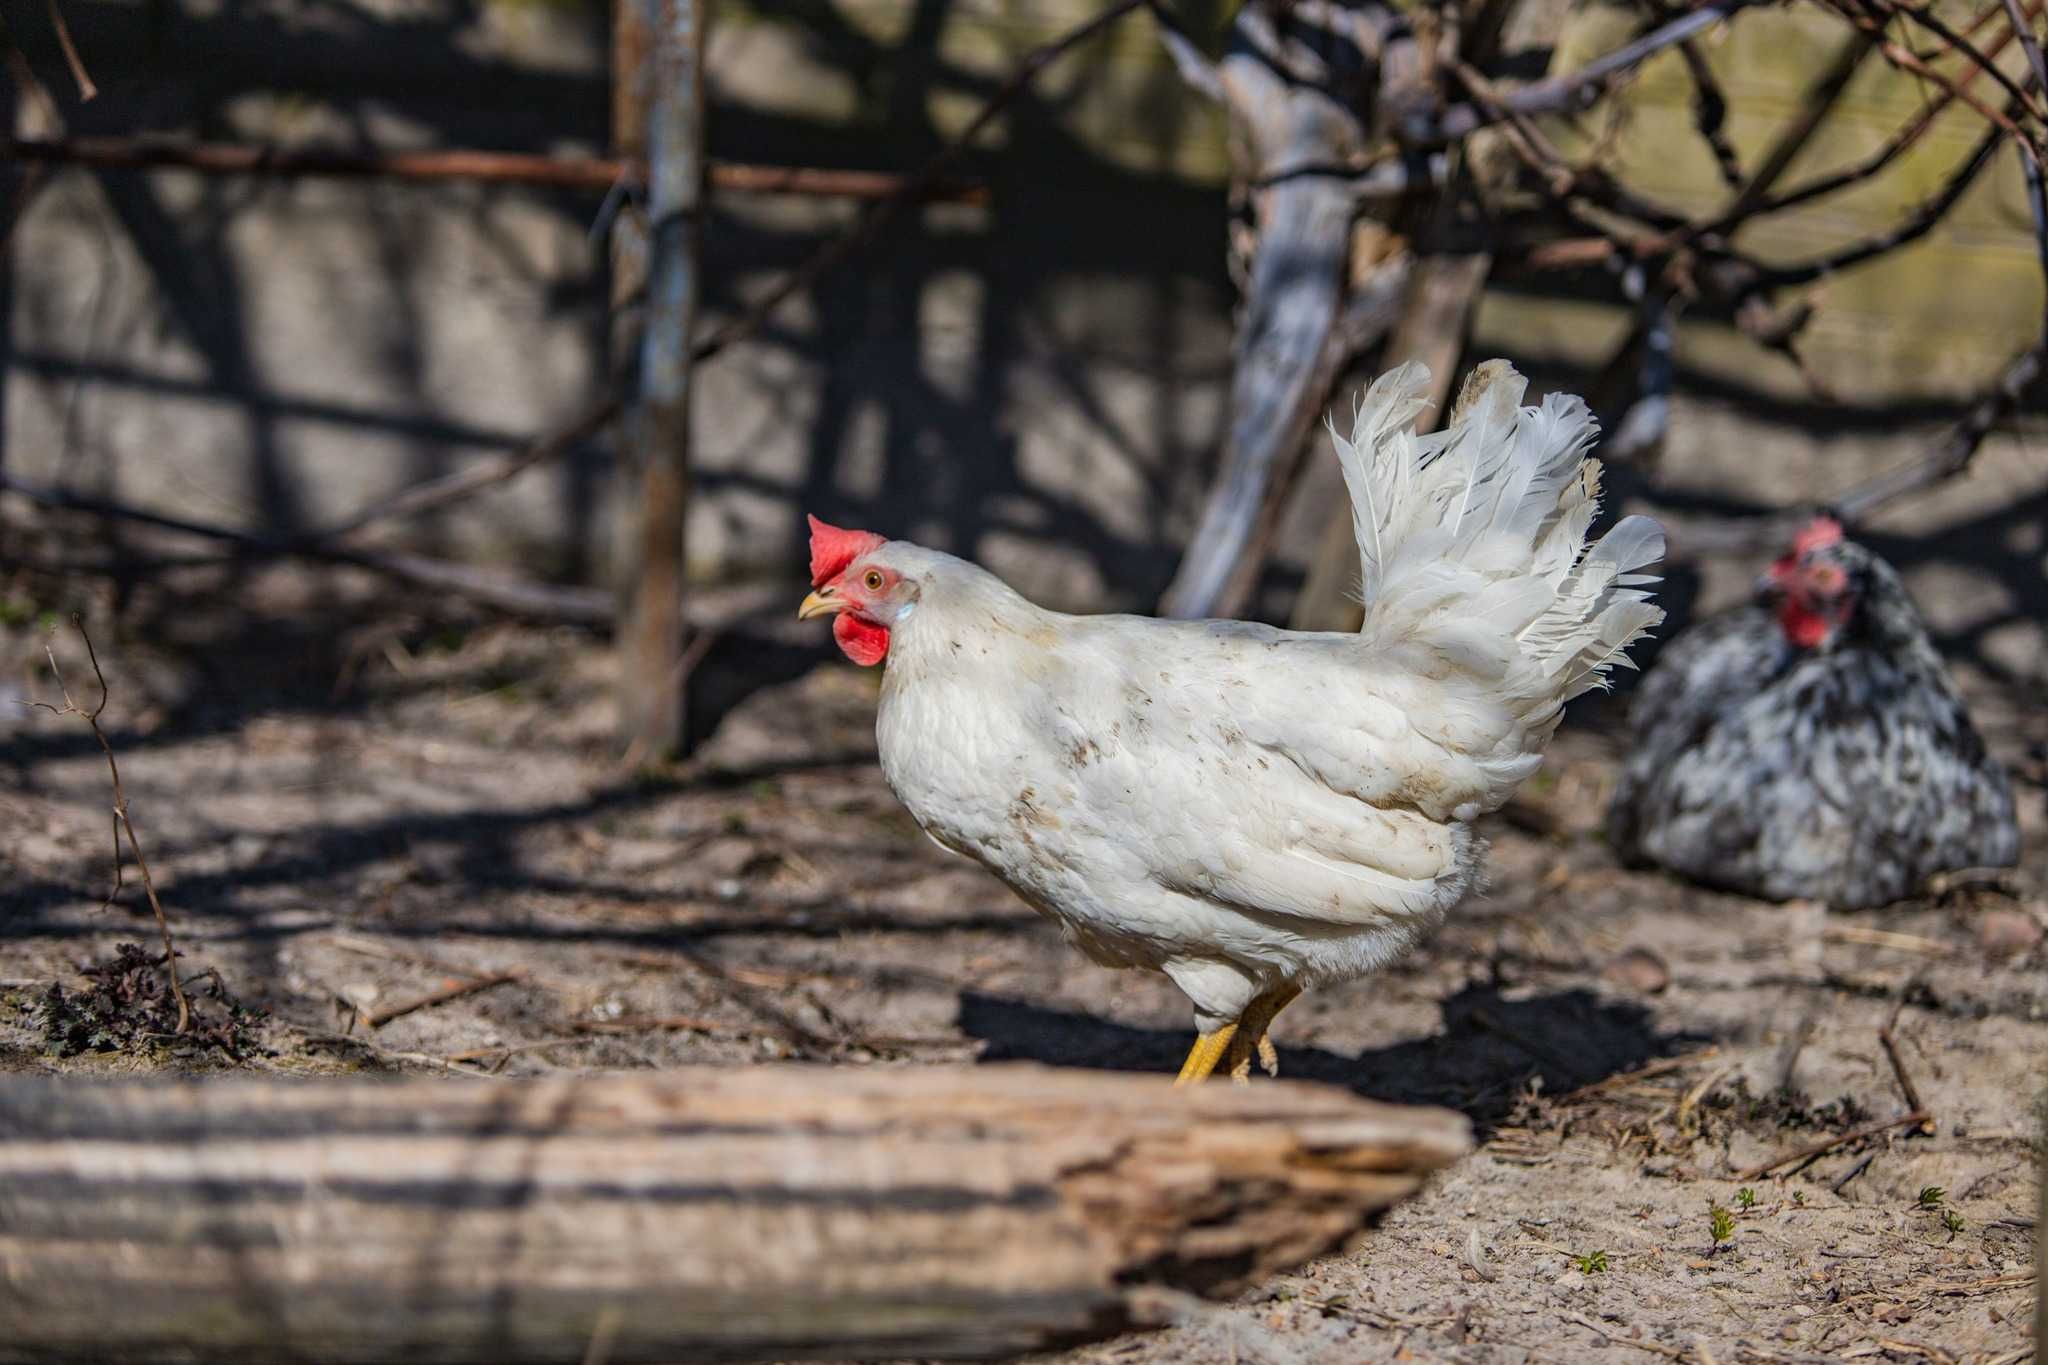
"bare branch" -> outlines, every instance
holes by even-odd
[[[1849,0],[1821,0],[1873,39],[1877,50],[1892,64],[1944,89],[2007,134],[2022,142],[2027,140],[2010,116],[1993,108],[1968,92],[1962,83],[1935,68],[1917,54],[1884,36],[1887,14],[1917,18],[1922,17],[1919,11],[1886,4],[1884,0],[1867,0],[1875,12],[1868,12],[1851,4]],[[1975,63],[1977,69],[1988,71],[2011,91],[2022,112],[2034,113],[2020,88],[1987,60]]]
[[[1600,208],[1668,231],[1681,231],[1689,226],[1687,219],[1672,210],[1648,200],[1619,184],[1599,166],[1574,166],[1543,133],[1530,116],[1511,107],[1512,95],[1500,92],[1485,75],[1469,64],[1458,60],[1450,68],[1473,97],[1473,102],[1501,126],[1505,143],[1539,178],[1547,192],[1558,201],[1581,198]]]
[[[1917,142],[1958,97],[1946,90],[1937,98],[1930,101],[1877,151],[1852,166],[1815,177],[1780,194],[1759,199],[1746,204],[1739,200],[1728,212],[1703,229],[1707,232],[1724,232],[1742,217],[1768,215],[1847,188],[1877,175]],[[1994,57],[2012,40],[2013,31],[2007,30],[1988,51]],[[1981,67],[1963,76],[1958,84],[1965,89],[1981,74]],[[2037,0],[2028,13],[2039,13],[2041,3]],[[1869,47],[1865,34],[1864,51]]]
[[[84,65],[56,0],[44,0],[49,18],[72,76],[78,86],[81,102],[91,102],[99,92]]]
[[[827,243],[791,271],[739,316],[696,343],[691,359],[701,362],[758,331],[789,298],[810,288],[818,279],[876,238],[908,202],[912,202],[972,145],[989,124],[1023,93],[1046,67],[1145,4],[1147,0],[1116,0],[1097,15],[1027,53],[1009,77],[983,105],[974,118],[907,181],[901,191],[877,202],[854,228]]]
[[[414,517],[461,500],[513,478],[532,467],[558,457],[604,430],[620,414],[621,399],[610,393],[565,426],[508,455],[437,478],[420,481],[386,499],[362,509],[324,531],[317,539],[339,541],[351,538],[377,523],[398,518]]]
[[[2039,119],[2042,114],[2021,84],[2016,82],[1968,40],[1934,14],[1932,6],[1910,6],[1891,4],[1886,0],[1869,0],[1875,5],[1925,28],[1943,42],[1944,54],[1960,54],[1972,66],[1971,77],[1980,72],[1987,74],[2006,91],[2009,98],[2018,103],[2027,115]]]
[[[424,996],[401,1002],[373,1012],[357,1009],[357,1017],[367,1028],[378,1029],[397,1019],[419,1011],[455,1001],[502,985],[519,983],[526,979],[520,972],[497,972],[442,987]]]
[[[1193,89],[1218,104],[1227,104],[1227,96],[1216,63],[1201,50],[1166,4],[1158,0],[1146,0],[1146,8],[1158,25],[1160,42],[1167,52],[1181,78]]]
[[[535,619],[593,625],[610,625],[616,611],[612,594],[598,589],[546,585],[486,570],[410,554],[378,551],[309,538],[284,538],[160,514],[113,501],[32,485],[0,471],[0,492],[10,492],[42,507],[138,524],[226,543],[260,556],[301,558],[356,567],[415,585],[457,595],[484,606]]]
[[[1980,396],[1937,448],[1922,459],[1880,475],[1827,501],[1849,523],[1864,521],[1883,507],[1957,477],[1967,469],[1987,437],[2009,417],[2042,373],[2048,347],[2038,341],[2011,359],[1991,388]],[[1679,524],[1673,528],[1674,545],[1687,556],[1753,553],[1777,548],[1806,518],[1801,511],[1731,522]]]
[[[1987,167],[2005,132],[1999,125],[1987,129],[1972,152],[1944,185],[1897,225],[1881,234],[1836,248],[1825,255],[1803,263],[1761,267],[1731,262],[1721,271],[1723,285],[1739,297],[1760,289],[1810,283],[1824,276],[1887,253],[1918,239],[1940,222]]]
[[[1450,108],[1417,141],[1450,142],[1462,138],[1509,115],[1527,116],[1573,112],[1590,107],[1599,97],[1650,57],[1691,39],[1731,15],[1762,0],[1714,0],[1571,72],[1532,83],[1505,96],[1500,109],[1492,112],[1475,103]]]
[[[0,138],[0,160],[121,170],[183,169],[206,174],[288,177],[324,177],[518,184],[601,192],[645,181],[645,163],[627,158],[551,156],[470,149],[404,151],[285,148],[243,144],[171,141],[147,137]],[[907,177],[884,172],[712,162],[707,173],[713,191],[875,200],[906,193]],[[921,200],[980,203],[988,197],[984,186],[936,178],[916,192]]]
[[[1933,1117],[1929,1111],[1917,1109],[1896,1118],[1870,1123],[1844,1133],[1799,1148],[1780,1156],[1738,1171],[1731,1178],[1738,1181],[1751,1179],[1807,1157],[1822,1155],[1859,1141],[1905,1126],[1918,1127]]]
[[[1729,101],[1695,41],[1689,40],[1677,46],[1695,86],[1693,108],[1695,127],[1713,155],[1724,182],[1729,188],[1740,190],[1745,180],[1739,158],[1727,135],[1725,127]]]
[[[1799,113],[1780,129],[1776,140],[1763,157],[1756,171],[1722,218],[1705,230],[1718,231],[1755,211],[1761,213],[1763,201],[1794,160],[1803,152],[1834,108],[1874,44],[1869,35],[1857,32],[1851,34],[1822,75],[1809,87]]]
[[[1635,326],[1617,358],[1629,366],[1632,392],[1619,417],[1610,424],[1599,454],[1608,461],[1643,460],[1660,450],[1668,430],[1675,377],[1675,329],[1679,304],[1671,289],[1660,286],[1646,294]]]
[[[2048,62],[2044,62],[2042,50],[2031,29],[2030,13],[2023,13],[2016,0],[2004,0],[2013,35],[2017,37],[2027,58],[2035,88],[2048,95]],[[2037,233],[2042,232],[2044,227],[2042,218],[2037,209]],[[1979,58],[1980,66],[1988,67],[1988,59]],[[2016,99],[2024,93],[2015,90]]]
[[[1832,505],[1849,521],[1860,520],[1908,494],[1942,483],[1966,470],[1985,440],[2015,409],[2041,373],[2045,347],[2039,341],[2011,360],[1990,391],[1980,397],[1941,445],[1922,461],[1877,477],[1833,500]]]
[[[116,827],[115,864],[117,894],[122,882],[119,835],[124,830],[160,933],[165,955],[164,965],[167,982],[179,1010],[174,1033],[185,1034],[191,1023],[191,1011],[177,972],[177,954],[167,917],[157,895],[143,851],[128,812],[128,804],[113,748],[98,720],[108,704],[109,688],[91,639],[80,617],[74,614],[71,621],[85,645],[100,692],[99,702],[89,711],[77,706],[65,683],[51,643],[45,642],[46,656],[64,702],[62,709],[43,703],[37,704],[58,714],[77,716],[85,721],[107,760],[114,800],[112,812]]]

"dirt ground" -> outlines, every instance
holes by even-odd
[[[724,635],[696,676],[708,739],[687,765],[636,776],[609,761],[607,656],[585,635],[500,625],[456,629],[323,584],[248,585],[265,607],[231,619],[189,599],[130,602],[121,622],[87,601],[115,696],[105,718],[152,871],[187,958],[267,1017],[246,1026],[247,1066],[280,1072],[453,1070],[488,1075],[819,1059],[863,1067],[1016,1059],[1157,1073],[1175,1068],[1190,1037],[1186,1004],[1165,981],[1093,968],[998,883],[926,842],[880,782],[871,748],[875,677],[827,660],[816,634],[771,625]],[[2027,858],[2018,877],[1864,915],[1755,903],[1617,869],[1596,831],[1613,763],[1613,700],[1579,709],[1529,796],[1492,824],[1494,882],[1422,951],[1379,977],[1306,997],[1275,1028],[1286,1074],[1469,1114],[1482,1148],[1389,1218],[1362,1246],[1150,1333],[1044,1359],[1063,1362],[1919,1360],[2011,1365],[2029,1355],[2036,1203],[2031,1144],[2048,1061],[2048,855],[2039,699],[1970,679],[1981,724],[2020,778]],[[111,908],[106,766],[82,721],[4,704],[0,728],[0,1068],[80,1074],[225,1067],[220,1051],[100,1026],[83,969],[154,932],[133,874]],[[28,578],[0,583],[0,700],[56,699],[41,652],[46,614],[74,604]],[[1742,1169],[1909,1111],[1880,1031],[1888,1022],[1930,1131],[1900,1125],[1759,1177]],[[354,1021],[499,972],[514,978],[366,1029]],[[53,1049],[45,1002],[54,981],[85,1011]],[[76,642],[57,634],[74,696],[93,695]]]

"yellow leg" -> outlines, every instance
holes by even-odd
[[[1277,1015],[1302,994],[1299,987],[1288,985],[1256,998],[1246,1009],[1239,1022],[1239,1031],[1226,1060],[1226,1068],[1233,1080],[1247,1082],[1254,1053],[1269,1077],[1278,1075],[1278,1053],[1267,1035],[1268,1028]]]
[[[1214,1070],[1238,1031],[1238,1024],[1226,1024],[1213,1033],[1199,1034],[1188,1055],[1174,1085],[1178,1087],[1205,1080]]]

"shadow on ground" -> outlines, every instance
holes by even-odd
[[[1334,1084],[1383,1102],[1442,1104],[1465,1112],[1483,1132],[1504,1120],[1533,1082],[1546,1094],[1562,1093],[1628,1070],[1706,1039],[1700,1033],[1659,1031],[1646,1008],[1632,1003],[1604,1001],[1585,989],[1569,989],[1529,999],[1509,999],[1494,985],[1469,985],[1441,1003],[1442,1029],[1430,1036],[1367,1051],[1355,1057],[1287,1042],[1287,1021],[1276,1027],[1283,1077]],[[963,1033],[984,1043],[983,1062],[1026,1060],[1059,1066],[1169,1073],[1178,1068],[1192,1037],[1187,1033],[1137,1028],[1013,999],[967,991],[960,998],[958,1025]]]

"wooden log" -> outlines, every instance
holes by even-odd
[[[578,1362],[597,1337],[610,1361],[902,1356],[992,1357],[1106,1336],[1144,1323],[1160,1287],[1220,1294],[1355,1242],[1375,1215],[1470,1148],[1468,1123],[1453,1112],[1381,1106],[1328,1087],[1276,1082],[1172,1092],[1166,1079],[1016,1066],[964,1068],[767,1068],[483,1083],[449,1080],[105,1084],[0,1078],[0,1361]]]

